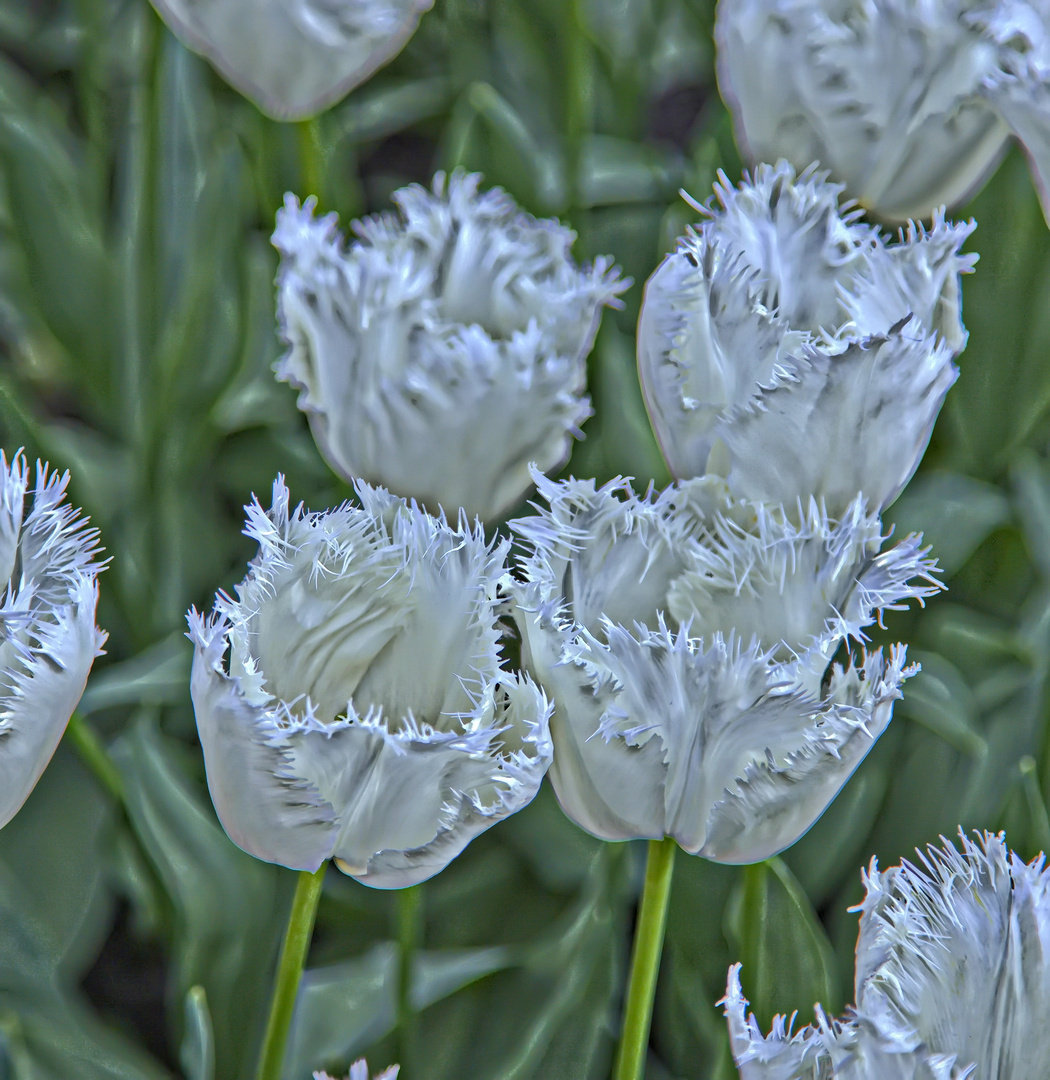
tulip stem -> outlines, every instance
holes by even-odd
[[[414,1040],[415,1012],[412,1001],[412,977],[415,953],[419,943],[422,919],[422,888],[417,885],[400,890],[397,902],[398,914],[399,962],[398,1000],[398,1037],[400,1062],[405,1072],[411,1073]]]
[[[648,1043],[654,997],[662,952],[675,855],[677,844],[673,837],[649,841],[644,887],[635,932],[622,1033],[613,1073],[613,1080],[642,1080]]]
[[[319,202],[322,200],[322,191],[325,169],[325,156],[320,125],[317,116],[297,122],[297,130],[301,181],[304,198],[312,195],[316,196]]]
[[[97,734],[78,713],[74,712],[68,722],[67,733],[83,763],[120,807],[126,807],[126,790],[121,776]]]
[[[301,976],[312,934],[327,863],[314,873],[303,871],[299,872],[296,889],[278,962],[270,1011],[256,1075],[257,1080],[281,1080],[284,1055]]]

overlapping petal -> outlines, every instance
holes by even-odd
[[[940,205],[961,202],[981,183],[995,165],[1011,132],[1027,149],[1047,214],[1047,181],[1050,175],[1050,47],[1047,43],[1050,9],[1044,0],[946,0],[933,4],[906,0],[852,0],[838,5],[819,0],[723,0],[716,12],[719,86],[734,116],[739,143],[753,162],[786,158],[800,169],[820,161],[864,207],[891,221],[927,216]]]
[[[278,315],[289,352],[277,367],[278,377],[295,386],[325,460],[345,479],[362,478],[429,505],[489,518],[512,506],[528,490],[530,461],[546,472],[567,460],[573,438],[591,411],[585,390],[585,360],[595,337],[602,309],[627,287],[605,258],[581,271],[569,255],[574,234],[558,223],[524,215],[501,190],[479,192],[480,176],[437,174],[432,193],[414,185],[395,194],[400,212],[354,223],[359,240],[344,248],[333,214],[316,220],[311,200],[301,207],[290,196],[279,215],[273,241],[283,257],[278,277]]]
[[[811,503],[800,523],[780,510],[731,498],[717,478],[693,480],[638,498],[622,480],[598,489],[593,482],[539,480],[538,487],[550,508],[511,524],[527,548],[514,594],[525,662],[556,705],[551,727],[557,753],[550,774],[562,807],[584,828],[606,839],[673,836],[688,851],[724,862],[756,861],[789,846],[819,817],[890,720],[903,681],[909,676],[903,645],[835,663],[839,647],[861,639],[880,611],[936,592],[932,563],[916,537],[883,552],[881,527],[859,499],[839,522]]]
[[[739,495],[778,503],[818,497],[838,513],[862,490],[876,509],[891,503],[917,467],[945,395],[958,374],[952,360],[967,340],[960,316],[959,275],[971,269],[975,257],[958,254],[973,225],[949,225],[940,214],[929,230],[913,225],[892,245],[839,200],[842,188],[810,170],[800,176],[784,161],[760,168],[734,189],[723,176],[707,219],[684,237],[647,282],[638,329],[639,371],[653,427],[673,473],[682,478],[720,471]]]
[[[45,769],[82,694],[95,656],[99,655],[107,636],[94,625],[98,591],[97,533],[64,498],[70,475],[52,473],[38,462],[32,486],[28,465],[20,452],[10,462],[0,453],[0,576],[4,590],[0,604],[0,827],[6,824],[21,807]]]
[[[207,58],[230,83],[269,116],[282,120],[304,119],[328,108],[397,54],[415,30],[421,15],[432,6],[431,0],[179,0],[151,0],[160,15],[184,44]]]
[[[212,797],[220,819],[234,842],[257,857],[299,869],[316,869],[327,857],[366,884],[393,888],[421,881],[443,868],[475,835],[530,802],[551,757],[546,697],[530,680],[502,670],[498,647],[496,584],[502,574],[506,544],[486,545],[482,532],[453,527],[382,491],[358,484],[359,503],[316,514],[290,508],[288,491],[278,479],[270,511],[252,505],[246,531],[261,547],[234,599],[220,593],[212,617],[190,616],[190,635],[195,645],[192,692]]]

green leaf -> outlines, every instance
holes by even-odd
[[[922,533],[924,542],[930,545],[945,575],[951,575],[961,568],[978,547],[992,532],[1012,519],[1010,500],[997,486],[958,473],[928,472],[916,476],[899,499],[886,513],[886,521],[895,526],[895,536],[902,538],[913,532]]]
[[[897,705],[898,712],[912,718],[938,735],[954,747],[970,757],[981,758],[987,751],[987,746],[978,729],[978,710],[974,695],[960,671],[946,658],[936,653],[912,650],[908,658],[921,664],[921,671],[906,683],[903,698]]]
[[[194,985],[204,987],[214,1028],[216,1075],[229,1078],[250,1076],[265,1014],[273,968],[289,894],[287,886],[292,876],[243,853],[229,841],[177,763],[181,749],[144,714],[114,745],[112,754],[127,784],[129,816],[175,907],[173,993],[180,1002]]]
[[[782,859],[776,858],[746,867],[726,909],[726,929],[730,940],[736,943],[738,956],[742,964],[741,979],[744,991],[763,1030],[770,1028],[774,1014],[809,1013],[818,1002],[830,1013],[836,1013],[841,1004],[832,946],[808,898]]]
[[[208,1008],[206,992],[202,986],[196,985],[190,988],[185,997],[185,1029],[180,1052],[180,1062],[188,1080],[214,1080],[215,1071],[214,1056],[214,1040],[210,1013]]]

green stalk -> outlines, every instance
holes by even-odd
[[[649,841],[645,880],[635,933],[622,1034],[613,1072],[613,1080],[642,1080],[649,1037],[653,1005],[665,932],[666,920],[677,843],[672,837]]]
[[[323,201],[323,193],[325,166],[325,157],[321,134],[320,121],[316,116],[296,123],[298,139],[301,191],[302,199],[312,195],[316,196],[319,202]]]
[[[101,785],[111,796],[121,809],[126,809],[126,790],[121,776],[105,748],[95,732],[78,713],[73,712],[67,727],[67,734],[85,766],[92,772]]]
[[[323,864],[315,873],[300,871],[283,943],[278,961],[270,1012],[256,1075],[257,1080],[280,1080],[286,1045],[300,981],[312,934],[327,864]]]
[[[412,1076],[415,1024],[415,1012],[411,1001],[414,954],[419,944],[422,920],[422,887],[417,885],[400,890],[397,902],[399,953],[398,1018],[399,1059],[404,1071]]]

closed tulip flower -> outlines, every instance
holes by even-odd
[[[278,120],[303,119],[327,109],[398,53],[415,30],[421,15],[431,7],[433,0],[200,0],[151,0],[164,21],[186,46],[206,57],[233,87],[254,102],[265,113]]]
[[[552,783],[565,813],[594,835],[611,840],[672,837],[687,851],[729,864],[762,860],[795,842],[821,814],[890,721],[892,706],[909,674],[903,646],[851,655],[843,666],[833,660],[842,644],[855,644],[881,611],[933,593],[932,564],[914,536],[883,552],[880,524],[858,498],[836,522],[811,501],[798,523],[779,510],[729,498],[717,480],[679,482],[659,495],[636,496],[623,481],[596,488],[593,482],[537,480],[549,510],[511,523],[528,550],[521,564],[524,582],[514,588],[525,662],[554,702]]]
[[[1027,150],[1046,213],[1050,215],[1050,8],[1044,0],[947,0],[920,4],[909,0],[721,0],[716,13],[718,83],[735,121],[739,144],[753,163],[788,158],[799,170],[819,161],[867,211],[896,222],[929,216],[938,206],[961,202],[987,177],[1013,133]]]
[[[1050,1006],[1050,875],[1041,856],[1028,865],[1007,849],[1002,835],[985,834],[976,845],[963,835],[961,852],[947,842],[920,855],[920,866],[906,862],[881,873],[874,861],[866,876],[856,954],[855,1005],[843,1020],[829,1020],[818,1005],[815,1024],[793,1032],[785,1017],[778,1015],[768,1036],[763,1036],[741,990],[739,964],[731,968],[725,1003],[733,1052],[742,1080],[1041,1080],[1050,1074],[1050,1040],[1046,1020]]]
[[[20,451],[10,462],[0,453],[0,578],[5,586],[0,611],[0,827],[7,824],[25,802],[50,760],[83,693],[94,658],[99,655],[107,636],[94,625],[98,596],[97,533],[64,498],[70,474],[49,473],[46,465],[37,464],[35,479],[31,484],[29,468]]]
[[[353,224],[359,240],[345,248],[333,215],[315,219],[310,200],[302,208],[290,196],[279,215],[273,241],[282,255],[278,279],[278,316],[289,351],[278,367],[278,377],[300,389],[299,406],[308,415],[318,446],[331,467],[345,479],[361,478],[450,513],[493,518],[519,501],[530,486],[530,461],[546,472],[563,464],[590,408],[585,394],[585,361],[593,343],[603,307],[628,286],[604,258],[582,271],[569,256],[574,234],[557,222],[526,216],[500,189],[479,192],[479,176],[437,174],[432,192],[414,185],[395,194],[400,216],[384,215]]]
[[[653,428],[673,474],[681,479],[713,471],[726,475],[734,492],[744,497],[788,504],[815,496],[837,515],[862,491],[876,512],[892,501],[916,470],[945,396],[958,374],[952,359],[967,341],[960,315],[959,275],[970,270],[976,257],[958,253],[974,224],[950,225],[939,215],[929,230],[913,226],[893,244],[839,203],[842,188],[811,170],[797,177],[791,165],[761,166],[736,188],[723,175],[715,190],[718,202],[647,281],[638,327],[639,372]]]
[[[191,690],[212,798],[223,826],[235,844],[260,859],[311,872],[332,857],[340,869],[369,885],[387,888],[415,884],[438,872],[478,834],[532,800],[550,762],[549,705],[536,685],[501,668],[496,587],[504,569],[505,542],[487,546],[481,531],[452,526],[381,490],[358,484],[359,507],[347,504],[320,514],[290,508],[288,490],[278,478],[270,511],[250,505],[246,531],[260,549],[234,599],[220,592],[212,616],[190,612],[190,636],[195,646]]]
[[[369,1074],[367,1062],[364,1058],[352,1063],[347,1080],[369,1080]],[[397,1080],[400,1069],[397,1064],[374,1076],[373,1080]],[[326,1072],[314,1072],[314,1080],[336,1080]]]

